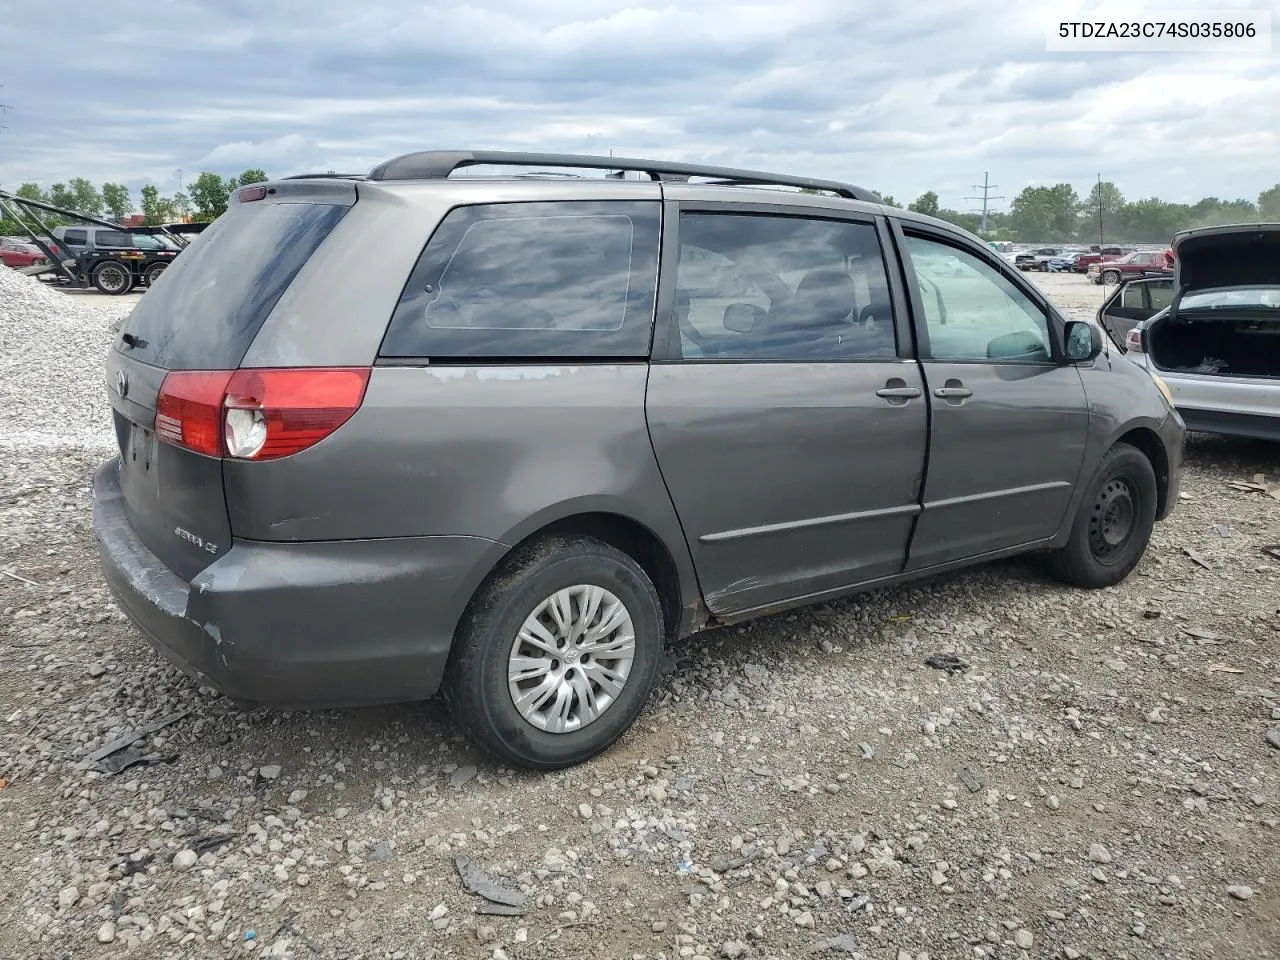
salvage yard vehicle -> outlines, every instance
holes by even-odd
[[[57,226],[52,232],[59,247],[79,259],[85,274],[99,292],[111,295],[125,294],[136,285],[152,285],[180,252],[175,245],[165,243],[161,237],[139,232],[126,231],[99,226]]]
[[[1128,335],[1137,326],[1170,305],[1173,297],[1174,281],[1172,276],[1136,277],[1123,282],[1107,299],[1099,309],[1097,315],[1098,324],[1103,328],[1122,352],[1127,352]]]
[[[0,263],[7,267],[14,268],[23,268],[42,265],[48,262],[47,258],[39,249],[32,244],[7,238],[0,238]]]
[[[1125,276],[1137,276],[1155,274],[1172,275],[1172,271],[1166,268],[1163,251],[1136,251],[1119,258],[1107,260],[1092,264],[1087,269],[1086,274],[1095,284],[1108,285],[1118,284]]]
[[[1141,560],[1154,524],[1176,505],[1184,426],[1153,375],[1110,350],[1092,322],[1071,322],[985,243],[951,224],[881,204],[870,190],[832,181],[658,161],[538,154],[423,152],[388,160],[364,176],[298,177],[243,188],[122,323],[105,363],[119,452],[93,478],[94,518],[107,581],[124,610],[161,653],[200,681],[243,703],[304,708],[426,699],[441,689],[461,729],[510,764],[548,770],[582,762],[608,748],[642,712],[665,644],[714,626],[1017,554],[1040,553],[1062,581],[1091,589],[1120,583]],[[464,167],[575,170],[576,175],[451,176]]]
[[[1126,346],[1131,357],[1164,379],[1189,430],[1280,441],[1280,223],[1223,226],[1186,231],[1174,237],[1176,263],[1172,303],[1127,333]]]

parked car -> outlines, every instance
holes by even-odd
[[[174,244],[166,242],[164,238],[143,233],[123,232],[105,226],[56,226],[52,231],[60,249],[82,261],[82,272],[101,293],[112,295],[125,294],[138,285],[151,286],[169,266],[180,251]]]
[[[93,478],[94,519],[109,587],[149,641],[185,671],[240,702],[300,707],[420,700],[442,689],[460,728],[510,764],[552,770],[604,751],[643,710],[664,646],[700,629],[1017,554],[1040,553],[1063,581],[1091,589],[1121,582],[1141,559],[1154,524],[1177,504],[1183,427],[1151,373],[1112,354],[1092,322],[1071,322],[980,239],[942,221],[882,205],[871,191],[829,181],[655,161],[528,154],[421,152],[385,162],[364,177],[291,179],[243,188],[123,322],[105,364],[119,452]],[[449,176],[458,167],[484,165],[636,172],[649,179]],[[799,186],[825,195],[757,189],[746,184]]]
[[[1174,281],[1171,277],[1137,277],[1122,281],[1120,285],[1107,299],[1099,309],[1097,315],[1098,323],[1122,352],[1128,352],[1128,334],[1140,323],[1149,319],[1172,303]]]
[[[14,268],[24,268],[47,263],[48,259],[42,251],[34,245],[29,243],[6,239],[0,240],[0,263],[7,267]]]
[[[1090,266],[1109,260],[1117,259],[1133,251],[1116,246],[1098,248],[1095,244],[1088,252],[1080,253],[1073,258],[1073,268],[1075,272],[1086,273]]]
[[[1036,270],[1041,271],[1045,270],[1048,262],[1052,259],[1059,256],[1061,252],[1056,248],[1046,247],[1030,252],[1016,253],[1014,264],[1018,269],[1026,271]]]
[[[1155,274],[1172,276],[1172,271],[1167,268],[1164,251],[1136,251],[1119,258],[1089,265],[1087,275],[1095,284],[1118,284],[1123,277]]]
[[[1173,239],[1177,265],[1172,287],[1177,291],[1170,304],[1130,331],[1125,342],[1132,358],[1166,380],[1174,404],[1191,430],[1280,441],[1280,222],[1206,228],[1183,232]]]

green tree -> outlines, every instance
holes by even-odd
[[[1260,193],[1257,200],[1257,211],[1260,217],[1269,221],[1280,221],[1280,182],[1271,188]]]
[[[927,191],[908,206],[909,210],[928,216],[938,216],[939,212],[938,195],[932,191]]]
[[[940,209],[933,215],[945,221],[958,226],[972,233],[978,233],[981,227],[981,215],[977,213],[962,212],[949,209]],[[989,214],[988,221],[989,233],[991,226],[991,217]]]
[[[102,185],[102,196],[105,209],[115,220],[121,220],[133,211],[133,204],[127,185],[107,182]]]
[[[28,182],[21,185],[15,192],[16,195],[24,198],[41,202],[50,203],[51,201],[48,194],[37,184]]]
[[[142,211],[146,223],[152,225],[169,222],[177,218],[173,200],[160,195],[158,188],[149,183],[140,190]]]
[[[50,187],[49,194],[49,202],[57,207],[75,209],[75,198],[73,193],[66,184],[60,183],[55,183]]]
[[[1064,182],[1050,187],[1039,186],[1024,188],[1011,204],[1011,224],[1021,240],[1028,241],[1064,239],[1074,235],[1080,201],[1073,187]]]
[[[265,182],[269,179],[265,171],[257,168],[251,168],[242,172],[234,182],[234,186],[238,186],[243,187],[251,184]]]
[[[73,200],[72,206],[76,211],[97,217],[102,215],[104,203],[103,197],[96,187],[88,180],[82,177],[76,177],[69,182],[69,186]]]
[[[1110,181],[1094,182],[1087,198],[1080,203],[1079,212],[1081,220],[1079,232],[1080,239],[1097,241],[1099,230],[1099,219],[1101,215],[1103,236],[1114,234],[1119,215],[1125,204],[1125,199],[1121,191]]]
[[[876,191],[876,195],[880,198],[880,201],[883,205],[891,207],[900,207],[896,200],[892,195],[886,194],[881,194]]]
[[[190,197],[196,217],[202,221],[211,221],[226,211],[230,192],[236,185],[234,180],[225,180],[217,173],[206,171],[200,173],[196,179],[190,186]]]

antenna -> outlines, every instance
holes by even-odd
[[[1102,188],[1101,174],[1099,173],[1097,177],[1098,220],[1099,232],[1099,250],[1101,251],[1104,245]]]
[[[982,200],[981,212],[982,218],[980,232],[985,235],[988,227],[988,209],[990,200],[1005,199],[1004,195],[992,195],[991,190],[998,189],[998,185],[989,184],[989,173],[984,172],[984,183],[980,185],[972,185],[972,189],[982,191],[982,196],[965,197],[966,200]]]

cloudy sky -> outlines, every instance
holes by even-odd
[[[496,148],[638,155],[774,169],[845,180],[893,194],[901,203],[934,188],[945,206],[964,210],[986,170],[1009,199],[1026,185],[1069,181],[1083,194],[1099,172],[1129,196],[1191,201],[1206,195],[1253,198],[1280,178],[1280,40],[1270,53],[1134,54],[1048,53],[1046,19],[1096,19],[1099,3],[989,0],[793,0],[753,3],[706,0],[449,0],[166,0],[139,17],[91,0],[0,1],[0,102],[12,107],[0,119],[0,187],[84,177],[177,190],[177,173],[262,167],[274,175],[329,169],[360,172],[393,155],[424,148]],[[1157,3],[1101,4],[1108,15],[1216,8],[1224,4],[1196,0]],[[1280,30],[1280,0],[1240,0],[1231,6],[1269,11]]]

